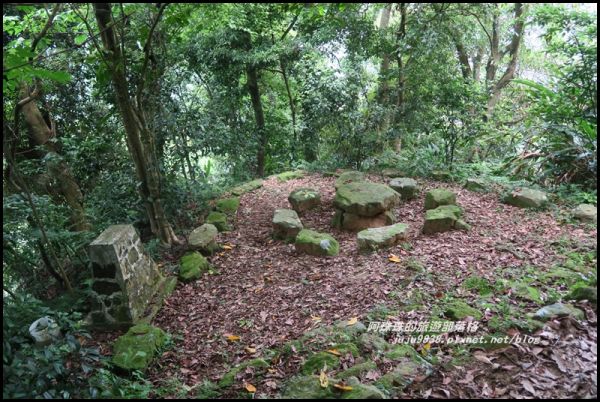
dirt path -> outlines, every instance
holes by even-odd
[[[551,212],[532,212],[501,204],[497,194],[477,194],[449,184],[429,181],[422,182],[422,191],[417,199],[402,204],[394,211],[397,221],[410,224],[408,245],[399,245],[387,251],[365,256],[357,253],[355,234],[339,231],[329,226],[333,215],[334,179],[313,175],[280,184],[276,178],[266,179],[262,188],[242,196],[234,232],[220,234],[220,241],[234,247],[210,259],[220,272],[190,284],[179,284],[155,320],[155,324],[175,335],[178,340],[175,350],[166,352],[151,372],[151,379],[157,383],[161,378],[176,376],[191,386],[205,379],[218,380],[236,363],[249,358],[247,347],[257,350],[252,356],[260,356],[262,351],[282,344],[317,326],[352,317],[364,318],[377,305],[397,306],[411,289],[416,288],[436,299],[447,293],[456,293],[466,278],[475,275],[493,280],[504,269],[516,270],[533,265],[538,270],[546,270],[562,258],[551,244],[568,241],[596,248],[596,231],[578,226],[558,223]],[[271,221],[275,208],[288,208],[287,195],[297,187],[313,187],[322,193],[322,205],[300,217],[305,227],[332,234],[340,243],[340,256],[326,259],[297,254],[292,245],[271,239]],[[473,367],[464,367],[465,372],[485,374],[485,385],[477,377],[470,387],[480,387],[472,391],[458,383],[461,370],[440,371],[424,384],[414,384],[406,396],[509,396],[513,390],[507,388],[502,395],[493,387],[515,383],[502,377],[494,383],[496,366],[476,361]],[[446,187],[456,192],[458,202],[465,210],[466,220],[474,227],[470,232],[455,231],[426,236],[422,235],[424,192],[433,187]],[[568,357],[574,356],[570,348],[580,348],[594,358],[584,360],[595,370],[592,374],[573,366],[585,378],[595,377],[596,333],[587,327],[571,329],[571,338],[551,341]],[[571,389],[576,378],[554,370],[550,374],[566,381],[554,381],[551,391],[560,396],[580,395],[580,391]],[[420,261],[427,271],[417,280],[405,261]],[[429,319],[430,311],[398,313],[397,319]],[[509,375],[519,379],[538,366],[530,364]],[[388,254],[399,255],[403,262],[399,264],[388,261]],[[239,342],[230,342],[224,337],[229,334],[239,336]],[[527,353],[522,352],[518,362],[527,362]],[[535,358],[545,357],[545,352],[536,350]],[[590,319],[595,322],[595,314],[590,310]],[[526,391],[518,391],[519,395],[528,395]],[[589,394],[595,395],[595,384]],[[382,181],[374,175],[371,180]]]

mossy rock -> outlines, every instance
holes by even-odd
[[[468,304],[461,300],[454,300],[446,305],[444,313],[445,316],[451,319],[458,320],[462,320],[467,317],[472,317],[478,320],[482,318],[481,312],[469,306]]]
[[[303,228],[297,235],[295,241],[295,247],[297,251],[311,255],[320,256],[336,256],[339,252],[339,243],[330,235]]]
[[[547,205],[549,202],[548,198],[545,192],[533,189],[525,188],[519,188],[521,189],[516,189],[506,195],[502,198],[502,202],[511,205],[522,208],[541,208]]]
[[[296,171],[289,171],[283,172],[277,175],[277,179],[281,182],[283,182],[304,177],[305,173],[305,172],[298,170]]]
[[[363,181],[358,181],[338,186],[334,200],[334,206],[347,212],[365,217],[373,217],[389,210],[397,204],[400,198],[399,194],[387,185]]]
[[[334,369],[339,366],[340,362],[338,357],[333,354],[323,351],[311,355],[305,362],[302,367],[301,372],[306,375],[318,373],[323,369],[326,364],[328,370]]]
[[[431,210],[437,208],[444,205],[456,205],[456,195],[452,191],[445,189],[434,189],[427,192],[425,198],[425,210]]]
[[[580,204],[572,211],[573,217],[583,222],[597,223],[597,207],[593,205],[589,204]]]
[[[207,259],[198,252],[189,252],[184,255],[180,260],[179,277],[181,281],[187,282],[198,279],[202,276],[202,274],[209,271],[210,265]]]
[[[217,246],[216,239],[218,234],[218,230],[216,226],[210,223],[206,223],[195,229],[190,233],[189,238],[188,244],[192,249],[211,254],[218,249],[218,244]]]
[[[464,188],[470,191],[482,193],[488,192],[488,187],[485,181],[481,179],[472,178],[468,178],[465,183]]]
[[[296,212],[301,213],[305,212],[318,206],[321,202],[320,195],[318,191],[310,188],[300,188],[295,190],[288,196],[288,200],[292,207]]]
[[[444,182],[452,181],[453,176],[451,172],[443,170],[435,170],[431,172],[431,175],[432,179],[440,181],[446,181]]]
[[[214,225],[218,230],[220,232],[229,231],[233,229],[228,222],[227,217],[225,213],[213,211],[214,212],[210,212],[206,219],[206,223]]]
[[[588,286],[578,286],[573,289],[566,298],[566,299],[579,301],[583,300],[587,300],[594,304],[598,303],[597,302],[597,288],[592,287]]]
[[[268,362],[261,358],[257,358],[243,362],[236,367],[231,369],[228,373],[225,374],[218,384],[219,387],[224,388],[229,387],[233,385],[236,379],[237,374],[249,367],[253,367],[257,369],[265,369],[270,366]]]
[[[460,219],[456,212],[460,210],[460,208],[454,205],[450,206],[441,206],[434,209],[430,209],[426,211],[425,222],[422,231],[425,234],[430,234],[449,231],[455,228],[456,222]]]
[[[272,222],[273,226],[273,234],[274,238],[289,241],[293,241],[303,228],[302,222],[300,220],[296,211],[289,209],[276,209],[274,215]]]
[[[263,185],[263,180],[261,179],[256,179],[233,188],[231,191],[233,195],[239,196],[247,192],[250,192],[262,187]]]
[[[343,173],[336,179],[335,186],[336,189],[343,185],[355,182],[362,182],[366,180],[366,177],[364,173],[356,171],[348,171]]]
[[[333,226],[342,229],[356,232],[374,228],[378,228],[391,225],[395,223],[395,217],[391,211],[386,211],[373,217],[367,217],[347,212],[341,212],[341,217],[334,217],[338,221],[333,222],[340,226]]]
[[[400,223],[392,225],[376,228],[367,229],[359,232],[357,236],[358,251],[364,253],[390,247],[396,244],[400,241],[406,239],[409,226],[407,224]]]
[[[221,199],[216,202],[215,209],[220,212],[228,214],[235,214],[240,204],[240,197],[232,197],[230,198]]]
[[[395,397],[402,393],[403,390],[411,384],[417,376],[429,376],[433,370],[429,363],[421,363],[409,357],[404,357],[398,362],[393,370],[384,375],[373,384],[377,387],[384,390],[393,397]]]
[[[384,353],[384,357],[390,360],[396,361],[408,358],[420,365],[427,366],[429,363],[420,356],[415,350],[412,346],[404,344],[396,344],[391,346],[390,350]]]
[[[381,174],[383,177],[390,178],[401,178],[407,175],[404,171],[394,168],[385,168],[381,170]]]
[[[335,377],[338,379],[346,379],[352,377],[361,377],[365,375],[369,371],[377,369],[377,365],[371,360],[364,361],[366,362],[356,364],[349,368],[341,372],[337,373]]]
[[[126,370],[136,370],[145,371],[148,367],[157,351],[165,344],[167,337],[165,333],[162,329],[146,324],[139,324],[130,328],[127,333],[119,337],[113,345],[113,353],[112,362],[117,366]]]
[[[406,178],[401,177],[392,179],[389,183],[389,186],[400,194],[402,200],[410,200],[416,197],[419,190],[419,187],[415,179],[410,178]]]

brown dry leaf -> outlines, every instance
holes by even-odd
[[[231,342],[235,342],[240,340],[240,337],[236,335],[225,335],[226,339]]]
[[[225,250],[232,250],[233,248],[232,246],[228,245],[224,245],[221,247]]]
[[[245,389],[250,393],[255,393],[256,391],[256,387],[253,385],[249,383],[248,382],[245,386]]]
[[[347,322],[347,326],[350,326],[356,324],[358,321],[358,317],[354,317],[352,318]]]
[[[401,261],[400,257],[396,256],[398,255],[391,254],[389,257],[389,261],[392,262],[396,263],[400,263]]]
[[[327,352],[336,356],[341,356],[341,353],[336,349],[330,349],[325,352]]]
[[[312,320],[317,322],[322,320],[322,318],[318,316],[311,316],[311,318]]]
[[[353,388],[350,386],[346,385],[342,383],[338,384],[334,384],[334,387],[343,391],[352,391]]]
[[[256,353],[256,349],[251,347],[246,347],[245,349],[247,353],[252,354]]]

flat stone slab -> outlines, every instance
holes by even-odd
[[[445,189],[434,189],[427,192],[425,198],[425,209],[428,210],[434,209],[440,206],[445,205],[456,205],[456,195],[452,191]]]
[[[384,248],[393,246],[401,240],[405,240],[407,235],[409,225],[401,223],[398,223],[393,225],[377,228],[367,229],[359,232],[357,236],[358,248],[360,252],[364,252],[375,251]]]
[[[398,169],[392,168],[386,168],[381,171],[381,175],[388,178],[400,178],[406,175],[404,172]]]
[[[361,216],[372,217],[382,213],[391,209],[399,202],[400,195],[387,185],[363,181],[365,182],[354,182],[342,185],[337,188],[336,195],[334,201],[334,206],[347,212]]]
[[[589,204],[580,204],[572,211],[573,217],[584,222],[597,223],[597,207],[593,205]]]
[[[247,192],[249,192],[257,189],[262,187],[263,185],[263,180],[261,179],[257,179],[252,181],[239,185],[231,190],[232,194],[239,196]]]
[[[357,171],[349,171],[342,173],[338,178],[335,183],[336,190],[339,186],[355,182],[361,182],[366,180],[366,177],[364,173]]]
[[[516,189],[511,192],[504,197],[502,201],[507,204],[523,208],[539,208],[545,206],[549,201],[546,193],[542,191],[533,189],[525,188]]]
[[[310,255],[321,256],[336,256],[339,252],[339,244],[331,235],[322,233],[307,229],[302,229],[296,237],[295,245],[296,250]]]
[[[289,209],[277,209],[274,214],[273,221],[273,234],[275,238],[286,240],[294,240],[299,232],[303,229],[303,226],[296,211]]]
[[[333,220],[333,226],[340,229],[356,232],[371,228],[377,228],[390,225],[395,223],[395,218],[391,211],[387,211],[372,217],[366,217],[342,211],[343,210],[337,210]]]
[[[317,190],[309,188],[300,188],[296,189],[289,195],[288,200],[296,212],[301,213],[314,208],[320,205],[321,200],[319,192]]]
[[[415,198],[419,190],[419,185],[418,187],[417,181],[411,178],[395,178],[389,181],[389,186],[400,194],[402,200],[409,200]]]
[[[190,247],[195,250],[199,250],[205,252],[211,253],[215,251],[217,247],[216,238],[218,234],[218,228],[212,224],[204,224],[199,227],[193,230],[190,234],[188,243]]]

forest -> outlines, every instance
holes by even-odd
[[[597,398],[597,7],[592,3],[3,3],[3,399],[190,398],[202,399]]]

